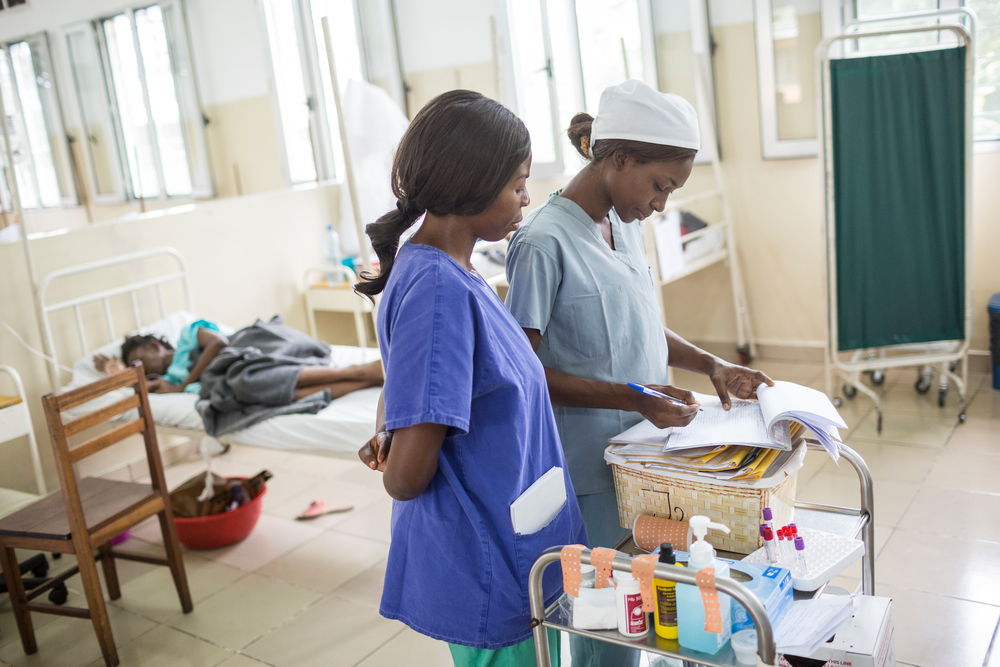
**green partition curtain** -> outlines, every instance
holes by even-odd
[[[882,56],[838,59],[830,62],[835,205],[837,294],[839,349],[844,350],[964,338],[965,256],[964,217],[965,47]]]

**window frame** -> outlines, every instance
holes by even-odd
[[[778,133],[778,112],[775,97],[776,87],[774,47],[774,37],[772,29],[773,6],[771,0],[754,0],[754,22],[756,53],[758,106],[760,126],[761,157],[766,160],[777,159],[793,159],[815,157],[819,154],[819,137],[799,139],[780,139]],[[840,32],[841,24],[839,2],[835,0],[820,0],[821,39]]]
[[[94,203],[116,203],[142,200],[151,201],[178,201],[214,198],[215,189],[205,128],[207,121],[199,91],[184,0],[150,0],[67,26],[63,31],[68,51],[72,53],[70,38],[76,34],[94,40],[101,69],[102,95],[108,106],[115,148],[113,152],[115,187],[113,193],[97,194],[95,166],[89,141],[84,141]],[[171,194],[167,192],[163,160],[161,154],[141,50],[136,48],[137,65],[154,157],[158,194],[154,196],[141,196],[135,191],[122,124],[122,117],[116,93],[116,85],[109,61],[110,55],[104,25],[122,14],[127,17],[134,42],[138,47],[139,39],[135,13],[158,6],[163,16],[163,26],[182,135],[191,185],[190,193]],[[73,72],[73,81],[82,123],[86,124],[79,81]],[[189,70],[188,76],[180,76],[181,64]],[[191,124],[190,130],[184,129],[187,123]]]
[[[123,147],[119,117],[109,88],[110,76],[107,70],[106,59],[98,34],[96,20],[88,20],[72,24],[64,28],[62,33],[67,51],[67,56],[71,62],[74,58],[74,48],[70,40],[77,35],[90,43],[94,50],[100,70],[100,93],[108,111],[108,122],[113,149],[108,156],[115,162],[111,171],[114,181],[112,192],[97,193],[97,179],[93,148],[89,139],[88,115],[83,106],[83,95],[75,71],[70,72],[80,123],[80,136],[76,139],[83,147],[90,188],[88,194],[96,204],[111,204],[129,201],[125,188],[125,174],[121,159]]]
[[[758,106],[760,115],[761,151],[762,159],[790,159],[816,157],[819,151],[819,137],[804,139],[778,139],[777,106],[775,100],[776,85],[774,71],[773,34],[771,30],[772,0],[754,0],[754,20],[757,61],[758,87]],[[820,0],[820,8],[822,29],[821,38],[843,33],[856,19],[856,0]],[[1000,138],[977,138],[973,136],[974,152],[1000,152]],[[951,10],[966,6],[965,0],[937,0],[938,10]],[[911,12],[884,15],[889,17],[898,15],[902,17]]]
[[[550,162],[533,161],[532,167],[533,177],[549,178],[570,176],[578,168],[579,162],[565,146],[565,126],[571,116],[565,114],[571,108],[578,111],[585,108],[585,96],[582,53],[580,48],[579,19],[573,0],[538,0],[541,13],[545,55],[547,59],[549,100],[552,120],[550,129],[555,147],[555,159]],[[501,97],[517,114],[524,116],[521,101],[524,95],[518,82],[517,66],[511,45],[518,43],[511,29],[510,13],[515,11],[517,0],[496,0],[497,29],[496,50],[498,59],[499,85]],[[634,0],[637,9],[644,70],[643,80],[659,90],[659,66],[656,39],[655,13],[652,0]],[[711,54],[713,50],[709,17],[708,0],[691,0],[689,4],[691,25],[690,31],[692,40],[703,40],[694,51]],[[567,48],[573,53],[554,54],[551,32],[553,2],[569,2],[572,24],[567,26]],[[556,70],[562,60],[565,71],[559,71],[557,76],[570,78],[573,98],[568,100],[561,99],[555,82]],[[719,151],[718,146],[704,144],[696,157],[695,164],[706,164],[718,159]],[[715,102],[715,90],[714,69],[709,62],[709,79],[703,92],[712,102],[711,107]],[[716,127],[715,118],[699,103],[699,122],[710,122]],[[695,90],[703,88],[696,80]],[[596,108],[587,111],[596,115]]]
[[[258,0],[258,12],[263,22],[263,37],[266,45],[269,64],[268,73],[277,132],[281,146],[282,169],[287,184],[294,186],[315,182],[339,183],[345,181],[345,168],[342,138],[338,132],[335,104],[326,90],[322,77],[323,66],[320,59],[326,60],[327,54],[316,33],[312,0],[292,0],[294,22],[299,61],[302,73],[312,131],[310,140],[316,175],[314,180],[296,181],[292,180],[287,139],[282,122],[281,108],[277,98],[275,60],[267,23],[268,10],[266,4],[273,0]],[[367,2],[382,2],[391,22],[386,26],[393,51],[391,61],[395,64],[389,76],[391,90],[386,92],[404,108],[402,101],[405,97],[399,57],[399,46],[395,26],[395,8],[392,0],[363,0]],[[361,0],[351,0],[355,24],[354,29],[358,46],[363,80],[370,82],[370,55]]]
[[[46,108],[43,101],[44,122],[47,130],[54,130],[53,134],[65,142],[65,150],[53,155],[52,166],[57,178],[57,186],[59,190],[59,204],[45,205],[39,196],[39,206],[22,206],[26,210],[54,209],[72,207],[79,204],[79,194],[70,154],[72,148],[69,144],[62,104],[48,31],[38,31],[22,37],[3,41],[0,45],[0,57],[6,60],[12,78],[15,109],[5,102],[5,112],[9,115],[16,113],[22,117],[21,122],[24,123],[24,110],[10,51],[10,47],[24,42],[32,53],[34,66],[34,54],[41,51],[47,61],[53,99],[52,108]],[[30,172],[36,190],[40,190],[34,151],[30,151]],[[9,191],[6,196],[0,188],[0,211],[11,211],[13,204]],[[65,193],[59,182],[61,173],[65,180]],[[11,178],[16,180],[16,171],[11,164]],[[6,163],[6,148],[4,154],[0,163]],[[30,147],[31,138],[26,137]],[[37,77],[34,85],[38,88]],[[9,184],[5,184],[5,189],[9,189]],[[50,124],[54,124],[55,128],[50,128]]]

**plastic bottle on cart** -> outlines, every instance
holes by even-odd
[[[654,623],[654,628],[657,635],[665,639],[677,639],[678,635],[677,622],[677,611],[676,588],[675,582],[655,578],[653,583],[655,596]],[[675,565],[676,560],[671,543],[662,543],[660,548],[659,563]]]
[[[648,614],[643,611],[640,582],[627,572],[615,571],[614,575],[615,585],[616,614],[618,619],[618,632],[628,638],[639,638],[645,636],[648,632]]]
[[[727,595],[718,593],[721,619],[721,633],[709,632],[705,630],[705,611],[700,590],[695,585],[677,584],[678,641],[683,647],[710,654],[718,652],[730,638],[731,628],[731,598]],[[698,515],[690,518],[690,530],[694,537],[689,550],[690,554],[688,566],[693,572],[709,568],[714,568],[716,579],[729,576],[729,565],[715,557],[715,549],[704,539],[709,529],[721,530],[728,534],[730,532],[727,526],[712,522],[705,516]]]

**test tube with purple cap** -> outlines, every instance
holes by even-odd
[[[807,564],[805,554],[805,546],[803,537],[799,536],[794,537],[794,542],[796,557],[796,566],[800,572],[800,576],[804,577],[807,571]]]

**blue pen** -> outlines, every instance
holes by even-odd
[[[626,384],[632,389],[648,396],[666,399],[679,405],[684,406],[688,406],[689,404],[675,397],[670,396],[640,384],[630,382]],[[699,407],[699,411],[703,411],[703,409]]]

